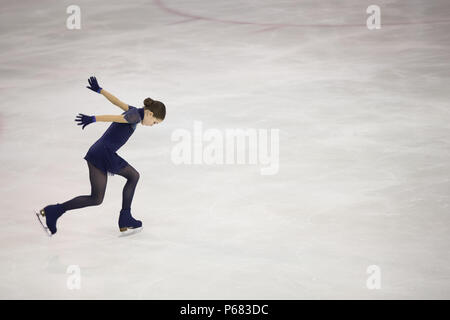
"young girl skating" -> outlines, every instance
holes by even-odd
[[[166,112],[165,105],[161,102],[147,97],[144,101],[144,107],[138,108],[125,104],[108,92],[100,87],[95,77],[90,77],[88,88],[106,97],[111,102],[125,111],[120,115],[110,115],[88,116],[80,113],[75,120],[83,128],[92,122],[113,122],[106,131],[90,148],[84,158],[88,164],[91,189],[91,194],[78,196],[66,202],[46,206],[37,213],[39,220],[48,233],[52,235],[57,232],[56,223],[65,211],[91,206],[101,205],[104,197],[107,181],[107,175],[119,174],[128,180],[123,189],[122,208],[120,212],[118,223],[121,232],[142,227],[142,222],[133,218],[131,214],[131,205],[136,186],[139,179],[139,172],[116,153],[119,148],[124,145],[133,133],[138,123],[149,127],[164,120]]]

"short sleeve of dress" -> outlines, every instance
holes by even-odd
[[[123,114],[126,121],[131,124],[137,123],[141,121],[142,120],[139,112],[137,108],[132,106],[129,106],[129,110],[125,111]]]

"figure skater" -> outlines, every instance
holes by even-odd
[[[56,222],[65,211],[91,206],[96,206],[102,204],[106,188],[107,176],[117,174],[127,179],[123,191],[122,208],[120,212],[118,223],[121,232],[142,227],[142,222],[133,218],[131,214],[131,205],[137,183],[140,177],[138,171],[116,153],[119,148],[124,145],[133,133],[138,123],[149,127],[164,120],[166,112],[165,105],[161,102],[147,97],[144,101],[144,107],[138,108],[125,104],[104,89],[100,87],[95,77],[88,78],[89,85],[87,88],[104,96],[112,103],[125,111],[120,115],[108,115],[90,116],[79,113],[75,120],[84,129],[88,124],[99,121],[112,123],[106,131],[90,148],[84,158],[87,162],[91,187],[91,194],[78,196],[66,202],[44,207],[37,216],[50,236],[57,232]],[[42,220],[45,216],[46,229]]]

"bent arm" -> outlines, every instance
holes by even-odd
[[[106,89],[101,89],[100,94],[101,94],[107,98],[110,102],[119,107],[123,110],[126,111],[129,109],[128,105],[121,101],[116,97],[110,93],[105,90]]]
[[[113,122],[124,123],[128,123],[127,119],[126,121],[123,115],[97,115],[99,116],[95,116],[96,121],[99,122]]]

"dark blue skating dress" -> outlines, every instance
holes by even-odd
[[[113,122],[105,132],[89,149],[84,158],[86,160],[101,170],[106,174],[112,175],[116,174],[124,167],[128,165],[128,162],[119,156],[116,151],[126,143],[135,130],[137,125],[144,117],[144,108],[137,108],[129,105],[129,110],[122,113],[122,114],[129,123],[121,123]]]

